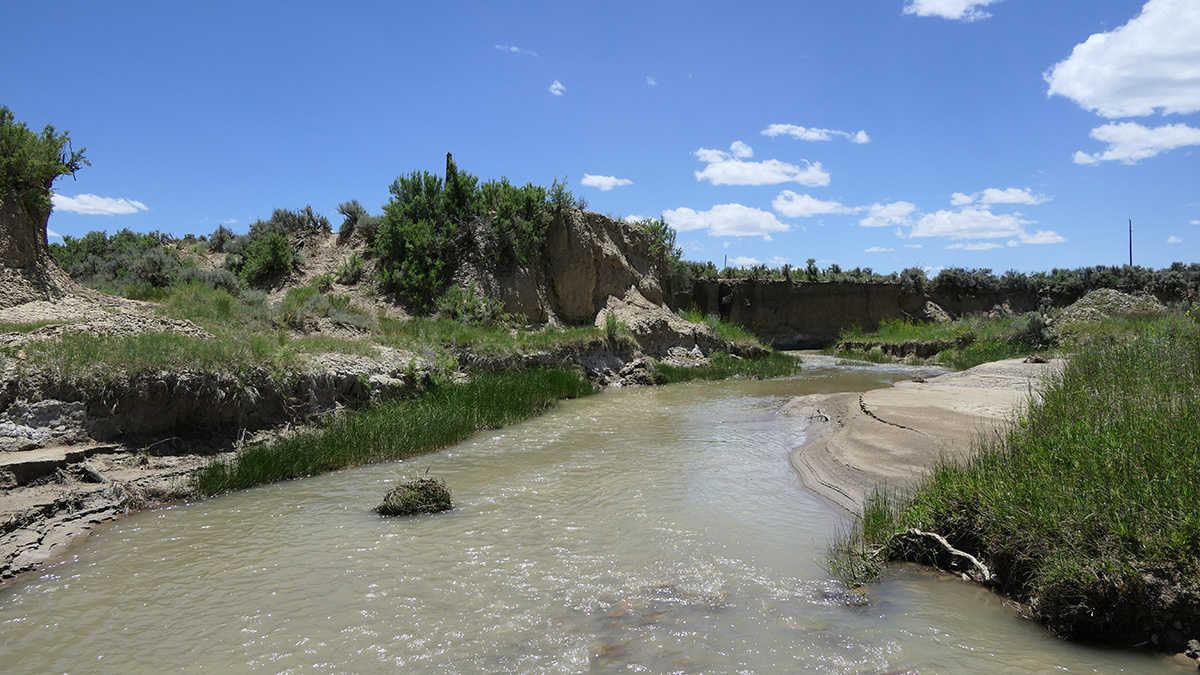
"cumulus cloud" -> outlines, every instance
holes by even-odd
[[[790,190],[784,190],[773,200],[772,205],[776,212],[788,217],[808,217],[816,215],[854,213],[861,209],[849,207],[835,201],[823,201],[806,194],[799,194]]]
[[[75,197],[52,194],[52,204],[55,209],[62,211],[91,215],[126,215],[148,210],[146,205],[138,201],[97,196],[92,194],[82,194]]]
[[[549,88],[548,91],[556,96],[562,96],[565,91],[565,87],[559,80],[555,80]]]
[[[1195,225],[1200,225],[1200,219],[1194,219],[1189,221],[1190,224]]]
[[[713,206],[710,210],[700,212],[686,207],[665,211],[663,217],[669,225],[679,232],[705,230],[712,236],[761,236],[766,240],[771,241],[771,233],[784,232],[790,229],[788,225],[780,221],[771,213],[736,203]]]
[[[877,246],[873,246],[863,250],[865,253],[869,253],[888,252],[894,251],[894,249],[885,247]]]
[[[972,251],[991,250],[989,249],[1003,248],[1000,244],[988,242],[983,242],[979,243],[963,243],[953,244],[946,247],[948,249],[952,249]]]
[[[733,265],[739,267],[747,267],[760,264],[759,260],[753,257],[737,256],[728,261]]]
[[[737,140],[731,146],[729,152],[702,148],[693,154],[708,166],[694,173],[698,181],[708,180],[714,185],[767,185],[794,182],[811,187],[826,186],[830,181],[830,174],[823,169],[820,163],[806,163],[803,167],[772,159],[759,162],[745,161],[754,155],[749,145]]]
[[[1188,114],[1200,110],[1200,4],[1192,0],[1148,0],[1137,17],[1113,31],[1094,34],[1073,49],[1072,54],[1043,74],[1051,95],[1061,95],[1106,118],[1145,116],[1155,112]]]
[[[1183,240],[1176,236],[1170,236],[1167,240],[1167,244],[1178,244],[1183,242]]]
[[[1200,145],[1200,129],[1183,124],[1174,124],[1151,128],[1132,122],[1106,124],[1093,130],[1090,134],[1092,138],[1108,144],[1108,149],[1102,152],[1091,154],[1080,151],[1075,153],[1073,159],[1076,164],[1094,165],[1104,161],[1119,161],[1126,164],[1135,164],[1139,161],[1176,148]]]
[[[657,85],[656,79],[652,76],[647,75],[646,78],[646,82],[647,86],[652,87]]]
[[[584,186],[595,187],[602,191],[610,191],[615,187],[633,184],[631,180],[612,176],[591,175],[585,173],[580,183]]]
[[[789,124],[772,124],[760,134],[771,137],[787,135],[800,140],[813,141],[828,141],[837,138],[844,138],[859,144],[869,143],[870,139],[866,132],[861,130],[854,133],[821,128],[808,128],[801,126]]]
[[[981,204],[1015,204],[1036,205],[1052,200],[1046,195],[1034,195],[1029,188],[1008,188],[1004,189],[988,188],[982,191],[972,194],[956,193],[952,194],[951,203],[955,206],[961,206],[977,202]]]
[[[1026,231],[1025,226],[1036,222],[1022,219],[1019,214],[994,214],[985,207],[965,207],[957,211],[942,210],[922,216],[906,236],[917,238],[928,237],[940,237],[958,240],[993,239],[1008,238],[1010,243],[1039,244],[1060,243],[1066,240],[1053,231],[1038,231],[1032,234]],[[969,243],[955,247],[969,250],[984,250]],[[986,248],[996,248],[998,244]]]
[[[534,52],[515,46],[509,45],[496,45],[494,49],[510,53],[521,54],[535,57],[539,56]]]
[[[1000,0],[909,0],[904,7],[904,13],[920,16],[931,16],[954,20],[973,21],[987,18],[992,16],[979,8],[998,2]]]
[[[866,227],[899,226],[904,226],[913,224],[911,218],[917,209],[916,205],[908,202],[901,201],[888,204],[876,203],[864,208],[869,214],[859,221],[859,225]]]

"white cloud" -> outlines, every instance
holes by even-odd
[[[785,190],[773,200],[772,205],[776,212],[788,217],[807,217],[826,214],[843,214],[856,212],[861,209],[849,207],[835,201],[823,201],[806,194],[799,194],[790,190]]]
[[[46,231],[48,237],[61,239],[62,235],[59,234],[48,227]]]
[[[730,152],[702,148],[694,153],[700,160],[708,165],[702,170],[694,172],[698,181],[708,180],[714,185],[766,185],[793,182],[812,187],[829,185],[831,175],[824,170],[819,162],[807,163],[802,167],[773,159],[759,162],[743,161],[754,155],[751,147],[739,140],[731,145]]]
[[[1060,243],[1066,240],[1055,232],[1040,230],[1033,234],[1027,232],[1024,227],[1035,222],[1021,219],[1020,214],[994,214],[985,207],[965,207],[957,211],[940,210],[931,214],[925,214],[908,233],[908,237],[942,237],[959,240],[1010,238],[1010,243],[1039,244]],[[954,247],[969,250],[984,250],[977,244],[962,244]],[[998,244],[985,248],[996,248]]]
[[[148,210],[146,205],[138,201],[97,196],[92,194],[82,194],[75,197],[53,194],[52,199],[53,207],[57,210],[90,215],[126,215]]]
[[[988,243],[963,243],[953,244],[946,247],[948,249],[955,249],[973,251],[992,250],[990,249],[1002,248],[1001,244],[993,243]]]
[[[1150,115],[1157,111],[1185,114],[1200,111],[1200,4],[1193,0],[1148,0],[1137,17],[1113,31],[1094,34],[1073,49],[1071,55],[1051,68],[1044,76],[1050,95],[1060,94],[1107,119]]]
[[[920,249],[924,246],[920,244],[905,244],[904,248],[916,249]]]
[[[753,157],[753,149],[742,141],[736,141],[730,145],[730,152],[732,156],[741,159],[747,159]]]
[[[1032,234],[1024,233],[1020,239],[1011,241],[1010,240],[1009,245],[1017,245],[1018,243],[1027,244],[1045,244],[1062,243],[1067,240],[1057,233],[1052,231],[1039,230]]]
[[[1167,240],[1167,244],[1178,244],[1183,242],[1183,240],[1176,236],[1170,236]]]
[[[879,227],[893,225],[897,226],[904,225],[912,225],[911,216],[917,209],[916,205],[901,201],[888,204],[876,204],[866,207],[868,215],[859,221],[859,225],[866,227]]]
[[[653,87],[657,85],[656,79],[652,76],[647,75],[646,78],[646,83],[649,87]]]
[[[759,260],[752,257],[739,256],[731,259],[728,261],[733,265],[739,267],[747,267],[760,264]]]
[[[1089,154],[1081,151],[1074,153],[1074,162],[1078,164],[1093,165],[1103,161],[1120,161],[1126,164],[1135,164],[1140,160],[1150,158],[1167,151],[1181,147],[1200,145],[1200,129],[1183,124],[1174,124],[1151,128],[1132,122],[1106,124],[1093,130],[1090,135],[1095,139],[1109,144],[1108,149],[1101,153]]]
[[[1027,188],[1008,188],[1004,189],[988,188],[983,191],[968,195],[963,193],[953,193],[951,203],[955,206],[961,206],[977,202],[981,204],[1014,204],[1037,205],[1051,200],[1051,198],[1044,195],[1035,195]]]
[[[788,262],[787,258],[779,256],[774,256],[768,260],[768,264],[775,267],[779,267]]]
[[[633,184],[631,180],[612,176],[591,175],[585,173],[581,182],[582,185],[599,188],[602,191],[610,191],[615,187]]]
[[[538,55],[534,52],[510,45],[496,45],[494,49],[511,53],[522,54],[537,57]]]
[[[773,214],[762,210],[737,204],[716,205],[708,211],[699,212],[686,207],[663,212],[663,217],[669,225],[679,232],[707,229],[711,236],[761,236],[770,242],[770,233],[789,231],[789,226],[777,220]]]
[[[873,246],[863,250],[866,253],[889,252],[894,251],[894,248],[889,248],[877,246]]]
[[[549,88],[548,91],[556,96],[562,96],[565,91],[565,86],[561,84],[559,80],[555,80]]]
[[[645,216],[635,214],[624,217],[622,220],[629,223],[637,223],[641,221],[646,220]]]
[[[871,141],[866,132],[861,130],[855,133],[819,128],[807,128],[802,126],[787,124],[772,124],[760,133],[766,136],[773,137],[781,135],[788,135],[800,140],[813,141],[829,141],[836,137],[845,138],[854,143],[863,144]]]
[[[1190,224],[1195,225],[1200,225],[1200,219],[1194,219],[1189,221]]]
[[[904,7],[904,13],[922,16],[934,16],[953,20],[974,21],[990,17],[992,15],[978,8],[998,2],[1000,0],[909,0]]]

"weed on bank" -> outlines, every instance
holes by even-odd
[[[468,382],[440,386],[412,398],[382,403],[365,410],[351,412],[322,429],[246,448],[227,460],[217,460],[198,471],[193,478],[197,493],[211,495],[271,482],[327,472],[358,465],[397,460],[442,448],[460,442],[478,430],[499,428],[534,416],[563,399],[583,397],[596,391],[581,372],[563,369],[531,369],[478,374]]]
[[[1163,607],[1156,604],[1162,587],[1194,588],[1200,581],[1200,429],[1200,329],[1190,321],[1169,318],[1142,322],[1139,331],[1092,342],[1075,353],[1061,378],[1046,385],[1041,398],[1005,435],[981,439],[970,462],[938,467],[909,501],[881,496],[869,503],[850,534],[831,548],[833,568],[853,581],[866,581],[878,572],[891,534],[911,527],[943,535],[951,544],[985,561],[998,576],[1000,590],[1030,603],[1034,615],[1063,636],[1123,642],[1162,622]]]

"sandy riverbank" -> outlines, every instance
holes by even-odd
[[[923,382],[905,380],[892,387],[860,393],[820,394],[793,398],[784,408],[783,413],[811,418],[805,444],[794,450],[790,459],[805,486],[849,513],[858,513],[863,502],[879,485],[902,490],[912,487],[941,457],[956,461],[970,454],[972,441],[981,434],[995,433],[1018,416],[1048,376],[1059,373],[1064,363],[1061,359],[1038,365],[1015,359],[984,364],[964,371],[940,375]]]

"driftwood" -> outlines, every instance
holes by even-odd
[[[912,528],[892,535],[881,552],[887,557],[931,564],[941,569],[957,572],[979,583],[990,584],[995,578],[992,572],[975,556],[954,547],[941,535]]]

